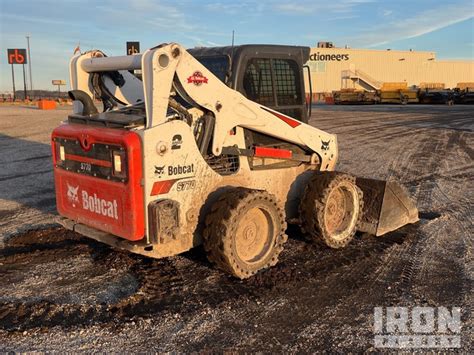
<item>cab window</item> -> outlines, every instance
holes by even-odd
[[[303,94],[301,90],[300,74],[298,69],[298,65],[294,60],[288,59],[260,58],[253,58],[248,61],[246,69],[243,76],[243,89],[247,98],[254,101],[289,115],[298,119],[302,118],[301,106],[303,103]]]

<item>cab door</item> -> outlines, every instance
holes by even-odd
[[[289,57],[283,58],[271,54],[266,56],[262,54],[262,56],[256,57],[248,57],[243,62],[243,69],[237,83],[237,89],[245,96],[249,99],[306,123],[308,122],[301,66],[296,59]]]

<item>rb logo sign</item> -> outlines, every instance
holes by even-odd
[[[21,49],[15,48],[17,49],[7,49],[8,57],[8,63],[11,64],[27,64],[27,62],[26,49]]]

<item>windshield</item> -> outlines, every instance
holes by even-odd
[[[229,57],[225,55],[220,55],[218,56],[204,56],[196,57],[197,60],[202,64],[224,83],[226,82],[226,78],[229,68]]]

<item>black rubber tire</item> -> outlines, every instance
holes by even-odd
[[[264,191],[252,190],[244,188],[234,188],[222,195],[219,200],[215,202],[205,221],[206,225],[203,234],[203,240],[208,259],[220,269],[240,279],[248,278],[261,270],[275,265],[278,261],[278,257],[283,249],[283,244],[287,241],[285,212],[276,197]],[[268,236],[264,245],[265,253],[255,256],[255,260],[247,261],[240,256],[237,247],[237,236],[239,225],[246,214],[254,210],[262,211],[266,219],[270,220],[273,226],[270,233],[270,226],[267,234]]]
[[[363,195],[361,190],[356,186],[355,177],[346,174],[335,172],[315,172],[305,188],[300,204],[299,210],[302,230],[310,236],[315,241],[321,241],[331,248],[341,248],[347,245],[353,238],[355,234],[362,215],[363,207]],[[341,187],[350,190],[353,203],[349,212],[353,213],[350,218],[350,224],[338,235],[330,231],[327,227],[325,221],[326,206],[329,198],[332,191]]]

